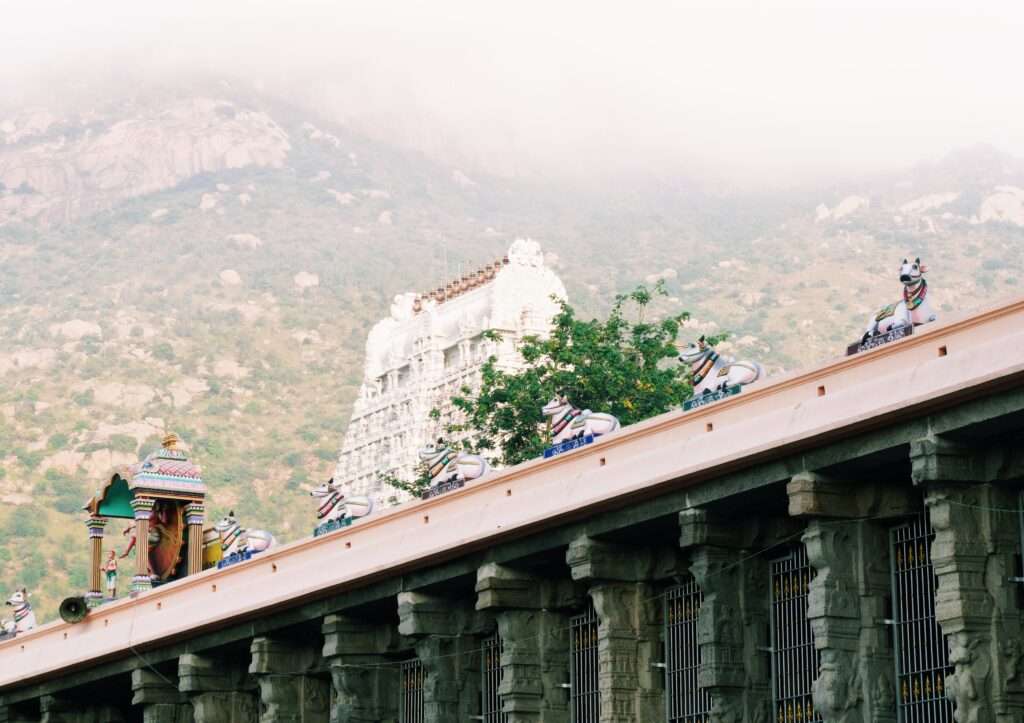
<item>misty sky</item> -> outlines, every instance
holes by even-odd
[[[68,2],[3,0],[0,28],[0,77],[5,105],[37,102],[39,88],[51,88],[54,80],[84,82],[102,97],[106,83],[122,86],[208,75],[238,79],[297,100],[358,129],[457,162],[461,160],[502,172],[569,175],[701,171],[736,178],[796,180],[896,167],[939,156],[956,147],[987,142],[1024,157],[1024,93],[1019,92],[1024,56],[1024,2],[951,2],[943,0],[872,2],[553,2],[321,2]]]

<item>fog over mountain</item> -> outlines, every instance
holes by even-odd
[[[210,78],[274,94],[374,138],[425,152],[439,160],[499,174],[606,183],[610,178],[639,183],[652,177],[700,177],[721,186],[764,187],[835,179],[937,159],[953,148],[984,143],[1024,156],[1023,100],[1010,70],[1024,66],[1024,8],[1017,2],[958,3],[947,0],[905,0],[901,2],[649,2],[630,5],[529,1],[502,8],[461,0],[433,2],[184,2],[157,6],[117,0],[99,5],[47,1],[8,5],[0,32],[3,101],[63,100],[70,82],[72,97],[141,92],[155,84]]]

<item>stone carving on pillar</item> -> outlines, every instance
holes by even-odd
[[[120,709],[107,705],[96,705],[82,700],[49,695],[45,695],[40,698],[41,723],[123,723],[124,717]]]
[[[816,646],[821,654],[820,671],[813,687],[814,706],[827,723],[891,723],[895,721],[892,654],[884,621],[890,584],[888,565],[888,541],[885,519],[913,513],[915,506],[906,486],[841,482],[818,474],[805,472],[795,475],[787,486],[790,515],[810,518],[802,538],[810,564],[818,573],[809,585],[808,614]],[[874,516],[878,521],[861,519]]]
[[[487,629],[486,616],[471,609],[461,607],[452,599],[415,592],[403,592],[398,594],[399,634],[415,639],[415,651],[425,670],[424,697],[426,723],[445,723],[449,721],[466,720],[477,714],[480,692],[481,653],[479,639]]]
[[[770,722],[770,662],[767,655],[768,644],[768,569],[762,557],[750,555],[749,548],[755,541],[753,525],[738,526],[716,520],[703,509],[690,509],[680,512],[680,547],[690,552],[690,569],[704,596],[698,617],[697,634],[701,657],[698,679],[700,687],[709,691],[712,698],[711,723]]]
[[[330,683],[326,678],[317,677],[311,673],[317,666],[321,651],[316,644],[280,637],[257,637],[252,641],[251,648],[252,659],[249,670],[256,680],[259,687],[262,708],[261,723],[329,723]]]
[[[331,706],[330,723],[393,723],[397,721],[400,690],[399,673],[392,656],[398,652],[398,635],[394,625],[377,624],[340,614],[326,616],[323,625],[324,642],[323,657],[332,677],[334,696]]]
[[[563,611],[575,607],[581,598],[575,591],[571,581],[542,578],[500,564],[486,563],[477,572],[477,609],[494,615],[502,646],[502,677],[498,692],[507,723],[570,723],[567,690],[569,663],[568,617]]]
[[[212,654],[189,654],[179,657],[179,690],[188,696],[192,705],[195,723],[255,723],[258,719],[258,701],[253,681],[248,677],[245,662]]]
[[[192,708],[187,699],[179,690],[176,682],[166,675],[147,668],[133,670],[131,680],[133,693],[132,704],[143,707],[142,723],[193,723]]]
[[[1022,678],[1020,641],[1024,639],[1024,617],[1016,604],[1018,591],[1008,579],[1018,574],[1016,556],[1020,548],[1017,515],[1017,490],[989,482],[983,455],[932,435],[911,445],[914,482],[925,487],[925,500],[935,537],[930,553],[938,584],[936,595],[936,618],[949,643],[949,660],[956,670],[946,686],[947,696],[955,702],[957,720],[963,723],[1000,722],[1024,720],[1024,682]]]
[[[567,560],[574,581],[589,583],[589,593],[598,616],[598,658],[602,723],[624,723],[641,720],[655,720],[664,708],[662,688],[654,679],[660,646],[659,637],[661,624],[659,598],[651,582],[655,565],[655,553],[647,548],[614,545],[584,536],[573,541],[567,550]]]

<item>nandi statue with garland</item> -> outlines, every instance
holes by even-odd
[[[899,279],[903,286],[903,296],[900,301],[888,305],[876,313],[869,323],[861,341],[862,344],[877,336],[935,321],[937,316],[928,297],[928,286],[924,275],[927,269],[918,256],[912,263],[905,258],[900,265]]]
[[[250,530],[242,527],[234,516],[234,512],[230,511],[227,515],[214,524],[214,529],[219,535],[222,557],[219,567],[249,558],[251,555],[266,551],[276,544],[276,540],[270,532],[263,530]]]
[[[418,453],[424,469],[431,482],[431,488],[423,495],[430,496],[463,486],[466,482],[480,478],[490,471],[488,462],[480,455],[454,450],[441,439],[434,443],[430,443],[421,448]]]
[[[707,342],[706,337],[702,335],[696,343],[691,343],[681,350],[679,361],[689,367],[694,396],[709,395],[718,392],[723,392],[733,387],[749,385],[763,378],[765,373],[761,363],[747,360],[736,361],[733,357],[720,355],[711,344]]]
[[[317,498],[317,517],[318,523],[314,532],[314,536],[352,524],[353,520],[370,515],[374,508],[374,499],[369,496],[357,496],[349,497],[342,491],[341,485],[332,478],[310,491],[310,496]]]
[[[618,430],[620,426],[619,420],[614,416],[606,413],[595,413],[588,409],[580,409],[573,406],[565,395],[557,395],[543,407],[542,412],[548,419],[552,437],[552,445],[556,447],[566,441],[601,436]]]
[[[28,600],[29,596],[25,587],[15,591],[7,600],[5,604],[13,609],[13,619],[5,620],[0,623],[0,632],[5,635],[10,636],[29,631],[37,626],[35,615]]]

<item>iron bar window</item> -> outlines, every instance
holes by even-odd
[[[400,706],[400,723],[425,723],[425,703],[424,698],[425,678],[426,674],[422,662],[418,659],[413,659],[402,663],[400,667],[402,695]]]
[[[926,512],[891,530],[891,555],[894,641],[897,681],[898,720],[902,723],[953,723],[953,703],[946,698],[946,680],[953,671],[948,659],[948,646],[935,617],[935,594],[937,583],[930,556],[931,546],[935,536]]]
[[[669,723],[707,723],[711,706],[710,693],[698,687],[698,674],[701,658],[697,637],[697,617],[704,597],[695,580],[691,576],[684,583],[666,591],[664,601],[666,698],[667,719]]]
[[[503,650],[503,645],[500,637],[497,633],[483,641],[482,668],[482,681],[481,690],[482,696],[481,717],[484,723],[506,723],[508,715],[502,712],[502,703],[499,689],[502,679],[501,657]]]
[[[572,617],[570,622],[571,644],[570,677],[570,705],[572,713],[572,723],[598,723],[600,718],[600,698],[598,664],[598,617],[592,604],[585,613]]]
[[[805,547],[797,544],[785,557],[771,561],[771,646],[773,703],[776,723],[814,723],[823,720],[814,708],[812,697],[812,685],[818,674],[821,654],[815,647],[808,615],[808,594],[810,582],[816,573],[809,565]]]

